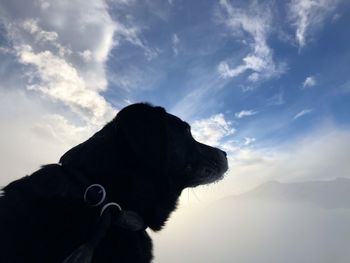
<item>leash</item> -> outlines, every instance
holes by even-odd
[[[143,220],[136,212],[123,210],[120,205],[114,202],[105,202],[107,194],[105,188],[99,184],[92,184],[86,188],[84,195],[84,201],[86,205],[93,207],[100,208],[100,216],[95,228],[88,240],[72,252],[62,263],[91,263],[95,250],[106,235],[111,227],[119,227],[134,232],[144,230],[146,227]]]

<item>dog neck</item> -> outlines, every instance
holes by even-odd
[[[116,206],[120,212],[116,218],[114,222],[115,225],[132,231],[136,231],[147,228],[146,227],[142,219],[136,212],[123,210],[121,206],[118,202],[118,200],[113,200],[113,196],[109,194],[101,182],[92,180],[83,174],[78,170],[72,167],[60,164],[62,168],[65,172],[69,174],[73,184],[79,184],[79,188],[84,190],[83,195],[80,191],[80,197],[77,197],[81,200],[83,200],[83,205],[85,205],[100,210],[100,217],[109,207]],[[77,196],[71,197],[76,200]]]
[[[72,252],[64,261],[64,263],[81,262],[90,262],[92,259],[94,251],[101,241],[106,235],[111,228],[120,228],[131,232],[144,231],[147,227],[141,217],[136,212],[123,210],[120,205],[109,198],[105,188],[100,184],[90,182],[90,180],[76,169],[61,165],[64,170],[70,174],[75,184],[80,184],[82,188],[85,188],[84,194],[80,197],[84,200],[84,205],[99,210],[99,214],[100,216],[96,224],[95,229],[93,229],[91,235],[86,242]]]

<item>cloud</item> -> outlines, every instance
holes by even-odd
[[[314,76],[309,76],[304,80],[303,84],[303,88],[306,88],[315,86],[317,84],[316,79]]]
[[[283,90],[280,90],[280,91],[271,97],[267,100],[267,105],[273,105],[277,106],[282,105],[285,103],[284,94]]]
[[[237,262],[244,263],[261,262],[308,263],[312,262],[325,263],[333,262],[344,263],[349,262],[349,253],[346,246],[350,241],[350,234],[348,223],[350,219],[349,200],[349,179],[339,178],[338,180],[328,181],[315,181],[302,183],[286,184],[275,182],[269,182],[245,194],[227,197],[209,205],[194,204],[180,207],[172,216],[164,230],[159,234],[150,233],[155,243],[155,263],[162,262],[188,262],[189,257],[194,262],[208,263],[217,262]],[[174,247],[181,247],[181,253],[174,253]]]
[[[244,140],[245,140],[244,145],[246,146],[250,145],[256,141],[256,139],[252,137],[245,137]]]
[[[1,25],[6,32],[6,41],[10,47],[2,47],[2,54],[9,51],[17,56],[17,61],[20,65],[26,82],[25,88],[35,91],[39,95],[54,103],[66,105],[68,111],[72,111],[89,125],[90,123],[99,126],[112,118],[116,111],[102,94],[106,90],[108,85],[106,69],[106,64],[110,51],[126,42],[142,49],[148,60],[155,58],[158,54],[157,50],[149,47],[140,37],[141,29],[133,20],[118,21],[111,18],[106,1],[99,0],[91,2],[76,0],[72,2],[62,1],[36,1],[32,4],[22,0],[14,0],[13,5],[3,1],[0,5]],[[115,0],[107,3],[118,7],[131,8],[132,2]],[[125,78],[119,74],[114,74],[114,82],[125,82]],[[17,12],[16,6],[22,6],[21,11]],[[13,71],[19,70],[13,67]]]
[[[313,111],[313,109],[305,109],[301,111],[294,116],[293,120],[296,120],[308,114],[311,114]]]
[[[348,176],[350,169],[350,164],[347,159],[350,154],[350,131],[340,129],[331,125],[319,128],[317,132],[313,132],[296,139],[275,147],[264,148],[258,145],[238,146],[232,143],[231,145],[237,147],[232,151],[228,152],[229,170],[222,182],[212,187],[213,189],[208,193],[207,188],[203,187],[196,190],[196,194],[203,202],[215,200],[229,195],[242,193],[251,189],[266,181],[277,180],[283,182],[296,182],[312,180],[328,180]]]
[[[346,93],[344,94],[350,93],[350,80],[346,81],[339,86],[338,89],[339,89],[341,93]]]
[[[285,67],[282,63],[278,64],[274,62],[272,49],[268,46],[267,41],[272,29],[272,15],[270,10],[271,6],[259,4],[257,1],[253,1],[248,8],[241,8],[235,7],[226,0],[221,0],[220,3],[221,8],[220,19],[231,31],[234,37],[242,38],[242,37],[250,36],[246,39],[250,44],[250,52],[242,59],[242,63],[239,65],[230,66],[230,63],[226,61],[221,62],[218,67],[218,71],[223,78],[233,78],[247,71],[250,72],[247,81],[254,82],[278,76],[285,71]]]
[[[24,29],[31,34],[35,35],[35,42],[42,42],[40,41],[47,42],[51,42],[55,43],[55,42],[58,38],[58,34],[55,32],[46,31],[41,29],[38,25],[38,21],[34,19],[28,19],[24,21],[22,25],[23,29]]]
[[[108,12],[107,7],[103,1],[86,2],[77,0],[66,5],[62,2],[48,1],[38,1],[31,4],[20,0],[16,0],[14,5],[10,5],[5,2],[1,4],[2,16],[0,21],[6,31],[7,40],[22,67],[26,81],[26,88],[37,92],[42,96],[56,103],[62,103],[86,122],[100,125],[110,119],[116,112],[100,93],[107,88],[105,65],[109,53],[113,46],[113,38],[116,27]],[[14,6],[22,6],[21,12],[17,12]]]
[[[42,98],[33,96],[24,90],[6,90],[0,83],[0,127],[1,131],[0,142],[0,166],[2,170],[2,175],[0,178],[0,187],[5,185],[11,181],[31,173],[38,169],[41,165],[49,163],[57,163],[60,156],[71,147],[90,137],[97,128],[93,126],[79,125],[57,113],[57,109],[50,109]]]
[[[127,5],[125,6],[131,5],[135,3],[135,0],[107,0],[105,1],[112,4],[121,5]]]
[[[141,39],[139,35],[141,31],[141,28],[135,24],[129,24],[127,25],[120,22],[115,21],[116,27],[115,45],[119,45],[121,41],[126,41],[144,50],[144,54],[148,60],[152,60],[158,56],[159,52],[158,50],[150,47],[142,40]]]
[[[235,113],[235,117],[239,119],[243,118],[244,117],[256,115],[259,112],[257,112],[253,110],[242,110],[242,111]]]
[[[209,108],[210,109],[215,110],[217,107],[217,101],[212,94],[215,92],[224,88],[228,81],[223,79],[215,72],[210,69],[205,69],[201,67],[192,68],[191,76],[186,83],[187,91],[181,98],[181,93],[179,98],[175,105],[169,111],[183,119],[188,121],[197,119],[199,115],[200,116],[205,115]]]
[[[221,76],[225,78],[233,78],[241,74],[249,68],[245,65],[241,65],[234,68],[231,68],[228,64],[227,62],[221,62],[218,67],[218,70]]]
[[[92,53],[91,51],[87,49],[88,50],[81,51],[83,52],[78,52],[78,53],[82,58],[85,62],[88,62],[92,60]]]
[[[175,32],[172,36],[172,47],[174,55],[177,56],[178,54],[178,46],[180,42],[180,40],[177,34]]]
[[[51,53],[50,51],[46,51],[34,53],[30,46],[25,45],[16,48],[19,60],[22,64],[33,66],[35,67],[27,70],[29,75],[37,81],[30,81],[26,87],[31,90],[39,91],[51,98],[61,101],[75,112],[79,114],[85,121],[100,125],[111,118],[115,115],[115,111],[97,91],[90,89],[88,89],[85,81],[79,74],[76,68],[60,57]]]
[[[338,3],[341,2],[338,0],[292,0],[288,6],[289,17],[293,25],[296,29],[295,34],[295,38],[300,48],[304,47],[308,43],[308,38],[314,34],[318,30],[322,27],[325,22],[327,18],[329,18],[336,8]]]
[[[2,131],[0,155],[2,157],[1,166],[5,175],[1,177],[0,186],[37,169],[40,164],[57,162],[60,155],[71,147],[89,137],[94,132],[113,117],[117,111],[101,94],[107,89],[106,66],[110,51],[118,44],[114,42],[117,26],[110,16],[108,8],[104,1],[95,1],[89,2],[80,0],[70,1],[29,1],[15,0],[0,3],[0,19],[1,33],[3,38],[0,56],[2,60],[0,87],[1,110],[0,119],[0,127]]]
[[[194,121],[191,126],[193,135],[195,139],[203,143],[214,146],[219,146],[222,141],[222,139],[228,136],[234,134],[235,130],[232,126],[232,122],[225,120],[224,115],[220,113],[221,114],[214,115],[209,118]]]
[[[337,13],[333,15],[332,18],[332,23],[334,23],[339,20],[342,16],[341,14]]]

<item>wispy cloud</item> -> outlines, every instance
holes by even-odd
[[[220,3],[221,9],[220,18],[223,22],[231,31],[234,37],[241,38],[248,35],[250,37],[244,40],[250,43],[251,51],[243,58],[242,64],[231,66],[228,61],[223,61],[218,65],[218,70],[222,77],[227,78],[233,78],[247,71],[249,72],[248,81],[253,82],[278,76],[284,72],[286,67],[281,63],[279,64],[274,61],[272,49],[268,46],[267,41],[272,29],[272,19],[271,6],[260,4],[256,1],[253,1],[248,8],[241,8],[235,7],[227,0],[221,0]]]
[[[242,110],[242,111],[235,113],[235,117],[239,119],[243,118],[244,117],[256,115],[259,112],[252,110]]]
[[[211,70],[204,69],[200,66],[191,69],[193,73],[185,85],[188,87],[188,92],[179,97],[176,103],[170,110],[172,112],[176,115],[186,120],[192,120],[196,119],[209,109],[215,110],[217,107],[217,102],[212,95],[216,91],[224,88],[228,81],[221,78],[216,73]]]
[[[293,120],[296,120],[308,114],[311,114],[313,111],[313,109],[304,109],[298,113],[294,116]]]
[[[117,110],[108,102],[102,94],[107,88],[106,65],[111,49],[125,41],[137,43],[137,31],[133,30],[128,31],[126,26],[122,27],[112,19],[105,1],[95,1],[89,2],[80,0],[72,1],[68,5],[53,1],[38,1],[30,2],[15,0],[11,2],[0,2],[0,22],[2,42],[1,52],[2,58],[11,58],[11,63],[2,64],[7,70],[1,70],[2,77],[0,82],[1,106],[7,109],[0,114],[0,127],[6,140],[1,141],[1,156],[6,156],[5,152],[9,153],[6,159],[2,160],[1,167],[7,170],[7,177],[2,178],[1,185],[38,168],[40,164],[45,163],[57,162],[60,155],[66,150],[85,139],[114,116]],[[30,152],[34,148],[40,150],[41,154],[33,156]],[[14,169],[16,162],[24,164]],[[133,39],[127,32],[132,32]],[[142,49],[145,45],[138,43]],[[120,4],[124,1],[114,1]],[[19,12],[17,6],[22,6]],[[10,122],[7,116],[12,116]]]
[[[12,52],[16,55],[18,63],[22,64],[27,89],[36,91],[43,97],[56,103],[67,105],[67,109],[74,112],[88,124],[99,125],[112,117],[116,112],[100,93],[107,88],[107,82],[105,68],[105,63],[108,59],[108,55],[114,44],[113,39],[116,29],[116,25],[108,13],[107,7],[103,1],[96,1],[89,3],[81,1],[76,1],[67,6],[54,2],[36,2],[32,5],[15,0],[23,7],[22,12],[18,12],[13,8],[16,4],[10,6],[4,2],[0,5],[3,13],[0,21],[7,34],[7,40],[11,45]],[[69,26],[64,24],[68,17],[74,17],[70,22]],[[24,87],[18,86],[19,89]]]
[[[141,28],[138,25],[134,24],[129,24],[127,25],[117,21],[113,21],[116,25],[115,34],[115,45],[119,45],[121,41],[127,41],[135,46],[139,47],[139,48],[143,49],[145,55],[148,60],[151,60],[157,57],[159,53],[160,52],[156,49],[148,46],[140,37]]]
[[[307,43],[310,36],[321,27],[322,27],[326,19],[333,13],[337,6],[340,0],[292,0],[289,5],[289,17],[293,24],[296,29],[295,33],[295,37],[296,41],[300,48],[304,47]]]
[[[102,94],[107,88],[106,64],[111,50],[127,42],[143,50],[148,61],[158,56],[158,50],[148,46],[141,36],[142,30],[133,19],[122,21],[112,19],[107,3],[122,8],[131,8],[135,1],[111,0],[106,2],[101,0],[90,2],[77,0],[67,5],[52,1],[37,1],[32,4],[18,0],[14,0],[12,5],[5,2],[0,3],[0,21],[2,28],[6,30],[6,41],[11,45],[5,49],[17,56],[17,60],[23,67],[24,76],[27,82],[26,88],[38,92],[37,94],[55,103],[66,105],[68,111],[73,111],[87,124],[100,125],[112,118],[116,111]],[[17,12],[15,6],[22,6],[21,12]],[[120,78],[120,82],[125,82],[124,76],[114,76]]]
[[[224,118],[224,115],[220,113],[221,114],[214,115],[209,118],[205,119],[197,120],[192,123],[192,133],[195,138],[199,141],[210,145],[217,146],[221,143],[223,138],[227,136],[232,135],[236,130],[232,127],[232,123]]]
[[[33,66],[33,69],[28,69],[28,73],[30,72],[32,78],[40,81],[30,81],[27,86],[28,89],[38,91],[53,99],[59,100],[71,108],[75,112],[79,114],[85,121],[96,124],[100,124],[111,118],[116,113],[113,109],[97,91],[90,89],[88,89],[84,80],[79,74],[76,68],[75,68],[65,60],[49,51],[46,51],[35,53],[31,47],[26,45],[24,45],[16,48],[19,59],[22,64]]]
[[[256,141],[256,138],[252,137],[245,137],[244,140],[244,145],[246,146],[250,145]]]
[[[282,147],[266,149],[258,148],[242,148],[229,155],[229,165],[232,169],[227,176],[224,184],[220,187],[221,191],[217,194],[222,196],[245,191],[266,181],[273,180],[278,180],[286,182],[292,182],[318,179],[319,180],[330,179],[348,175],[350,170],[350,164],[347,159],[349,155],[350,137],[349,131],[339,129],[332,126],[326,127],[319,127],[319,131],[308,134],[301,139],[286,142]],[[264,171],[262,175],[261,171]]]
[[[41,0],[32,5],[16,0],[23,8],[21,12],[16,12],[13,4],[0,3],[1,11],[1,25],[6,31],[7,42],[11,44],[7,49],[17,56],[17,61],[24,66],[23,71],[27,83],[26,88],[36,92],[45,98],[59,104],[61,103],[67,106],[68,111],[72,111],[85,121],[87,125],[93,124],[99,126],[111,118],[117,112],[104,97],[100,94],[107,89],[106,64],[111,49],[121,45],[126,41],[143,50],[146,57],[150,60],[157,56],[157,50],[149,47],[140,37],[141,29],[131,19],[125,23],[112,19],[105,1],[86,2],[78,0],[66,5],[48,1],[45,5]],[[130,8],[132,2],[118,1],[107,2],[124,8]],[[72,17],[69,26],[65,24],[68,17]]]
[[[303,84],[303,88],[307,88],[315,86],[317,84],[316,79],[314,76],[309,76],[304,80]]]
[[[180,40],[177,34],[175,32],[172,36],[171,41],[172,39],[172,47],[174,55],[177,56],[179,51],[178,50],[178,46],[180,42]]]
[[[280,90],[280,91],[271,97],[267,100],[267,105],[274,105],[278,106],[279,105],[283,105],[285,103],[284,94],[283,90]]]

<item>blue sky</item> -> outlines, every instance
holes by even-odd
[[[210,199],[245,191],[267,180],[294,181],[330,179],[339,176],[349,176],[350,165],[346,159],[350,148],[349,114],[350,96],[349,64],[350,58],[350,36],[348,28],[350,21],[350,3],[344,0],[234,1],[134,0],[82,1],[13,0],[0,2],[0,100],[1,104],[0,123],[4,135],[0,142],[2,163],[7,175],[1,178],[0,185],[35,169],[42,163],[55,162],[63,152],[86,138],[114,116],[119,109],[133,102],[148,101],[161,106],[191,123],[194,135],[201,141],[223,148],[229,153],[231,168],[224,182],[209,191],[205,190],[201,197]]]
[[[217,113],[223,113],[226,119],[239,125],[235,137],[254,136],[261,144],[267,139],[269,144],[272,139],[278,142],[298,135],[316,127],[324,120],[328,118],[341,125],[348,124],[349,119],[346,113],[349,97],[348,88],[349,34],[346,29],[349,22],[348,3],[335,1],[316,1],[314,5],[303,7],[303,1],[286,2],[266,1],[174,1],[171,5],[164,1],[154,4],[138,3],[131,7],[116,7],[111,11],[126,24],[130,14],[136,24],[145,29],[140,32],[140,37],[148,48],[141,48],[130,41],[111,51],[112,57],[108,62],[109,75],[123,75],[126,85],[111,80],[106,96],[111,102],[118,104],[122,95],[133,101],[147,100],[162,105],[187,119],[205,118]],[[233,69],[244,65],[244,59],[251,56],[263,65],[250,65],[236,75],[231,73]],[[255,114],[246,118],[235,119],[235,114],[243,111]],[[296,35],[304,16],[307,21],[299,40]],[[150,49],[154,53],[152,59],[146,54]],[[228,66],[225,73],[220,65]],[[248,79],[255,76],[256,80]]]

